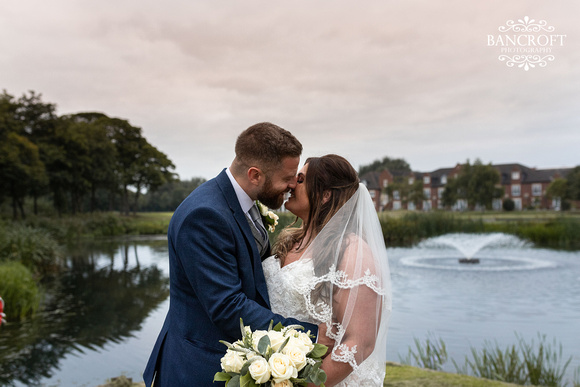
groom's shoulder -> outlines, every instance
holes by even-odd
[[[225,182],[220,178],[221,174],[216,177],[205,182],[190,193],[176,209],[175,213],[189,212],[206,207],[216,209],[227,206],[227,201],[224,194],[222,186],[230,181]]]

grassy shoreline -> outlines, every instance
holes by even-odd
[[[409,387],[413,386],[422,387],[509,387],[518,386],[515,384],[507,383],[463,375],[414,367],[393,362],[386,362],[386,376],[383,387]],[[146,385],[141,381],[133,381],[129,378],[122,376],[108,380],[105,384],[96,387],[143,387]]]
[[[414,367],[393,362],[387,362],[386,369],[386,376],[383,387],[406,387],[410,386],[425,387],[501,387],[517,386],[516,384],[508,383],[464,375]]]
[[[537,246],[564,249],[580,249],[580,212],[529,211],[515,212],[457,212],[437,211],[427,212],[394,211],[378,213],[387,246],[410,246],[428,238],[445,234],[461,232],[472,233],[482,233],[501,232],[514,235],[531,242]],[[24,221],[14,222],[0,219],[0,229],[21,225],[45,230],[56,240],[61,243],[87,237],[102,237],[132,235],[153,235],[166,234],[172,214],[171,212],[143,212],[128,216],[122,216],[115,212],[84,214],[56,218],[42,217],[30,217]],[[294,222],[295,216],[288,212],[278,213],[280,217],[276,230],[271,236],[271,240],[275,240],[279,232],[286,226]]]

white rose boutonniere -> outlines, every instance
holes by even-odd
[[[262,217],[262,219],[264,223],[267,227],[269,232],[272,233],[275,231],[275,227],[278,225],[278,221],[279,217],[273,211],[269,210],[267,206],[264,205],[258,201],[255,201]]]

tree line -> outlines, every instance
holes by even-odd
[[[42,101],[41,95],[31,91],[18,99],[4,91],[0,96],[0,203],[8,199],[11,203],[13,219],[24,218],[26,214],[24,204],[26,198],[32,198],[34,213],[38,213],[38,199],[49,199],[58,214],[117,209],[126,214],[136,210],[142,192],[153,192],[164,184],[177,180],[177,175],[171,171],[176,168],[167,156],[146,140],[141,129],[130,124],[128,120],[109,117],[102,113],[89,112],[57,116],[55,104]]]

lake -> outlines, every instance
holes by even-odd
[[[444,340],[450,357],[462,364],[471,347],[482,348],[486,340],[498,343],[501,348],[517,343],[516,333],[528,342],[538,341],[538,333],[563,345],[563,358],[574,357],[567,371],[568,382],[572,380],[574,369],[580,366],[580,335],[577,330],[580,319],[580,252],[536,249],[512,237],[501,236],[487,241],[469,254],[480,259],[480,264],[460,265],[456,259],[464,257],[464,247],[482,242],[455,235],[429,240],[413,248],[388,248],[393,286],[393,312],[390,323],[388,343],[388,358],[399,362],[399,356],[405,357],[415,338],[423,341],[430,335]],[[107,379],[122,374],[139,381],[168,308],[168,264],[166,238],[154,237],[95,241],[82,243],[70,248],[66,262],[68,271],[46,285],[46,310],[22,324],[13,323],[0,329],[0,385],[77,386],[95,387]],[[450,360],[444,369],[455,372]]]

